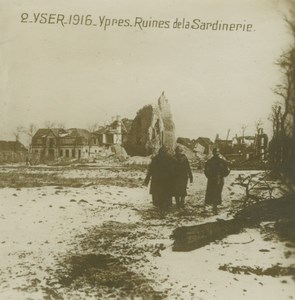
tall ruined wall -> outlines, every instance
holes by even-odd
[[[174,124],[170,106],[163,92],[159,98],[158,100],[158,104],[163,122],[164,126],[164,132],[163,143],[169,148],[173,149],[175,144],[175,126]]]
[[[156,105],[148,105],[139,110],[132,124],[124,146],[128,154],[132,156],[136,155],[141,156],[145,156],[156,153],[160,147],[164,144],[173,149],[175,142],[175,138],[174,125],[169,104],[163,92]]]
[[[132,123],[131,128],[128,135],[127,140],[124,146],[128,154],[132,156],[137,155],[142,156],[146,156],[152,154],[155,150],[152,148],[159,148],[161,141],[161,137],[163,129],[163,126],[160,115],[159,110],[151,105],[147,105],[138,111],[136,117]]]

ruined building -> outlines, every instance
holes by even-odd
[[[144,106],[143,108],[138,111],[136,116],[132,123],[127,139],[124,146],[128,154],[134,156],[134,155],[145,156],[156,153],[161,146],[164,145],[171,149],[175,146],[175,128],[171,112],[170,106],[163,92],[159,98],[157,104]]]
[[[17,140],[18,141],[0,141],[0,163],[6,163],[25,162],[26,160],[27,154],[27,150],[24,145]]]
[[[40,128],[35,134],[32,139],[32,155],[36,158],[43,160],[54,160],[59,158],[74,159],[81,159],[86,158],[90,156],[98,151],[98,138],[91,133],[87,130],[83,129],[72,128],[67,130],[60,128]]]
[[[183,137],[178,137],[176,142],[188,148],[198,155],[210,155],[212,152],[214,143],[208,138],[206,137],[200,137],[196,139],[191,139]]]
[[[125,135],[126,129],[120,118],[116,118],[110,125],[107,125],[94,132],[89,132],[88,130],[75,128],[68,129],[56,128],[40,128],[32,138],[32,155],[40,160],[72,159],[82,159],[95,158],[106,155],[109,153],[108,149],[116,145],[121,145]]]
[[[120,116],[116,116],[112,121],[111,123],[107,125],[101,126],[95,131],[94,130],[94,135],[98,137],[100,145],[108,146],[115,145],[122,145],[126,142],[128,134],[130,130],[131,126],[133,120],[132,120],[125,118],[121,119],[121,117]]]

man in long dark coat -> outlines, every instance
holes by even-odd
[[[187,189],[188,179],[190,179],[190,183],[194,182],[193,181],[193,177],[189,162],[185,154],[183,154],[183,149],[179,146],[178,145],[175,149],[175,157],[174,155],[175,163],[175,181],[174,194],[176,202],[177,207],[184,207],[184,202],[187,195]]]
[[[222,200],[221,196],[224,183],[224,178],[231,172],[227,164],[226,160],[221,157],[218,149],[213,149],[213,157],[208,160],[205,165],[205,175],[208,179],[205,200],[205,204],[212,205],[214,214],[217,214],[217,205],[221,204]]]
[[[164,215],[168,208],[168,207],[172,205],[172,200],[173,190],[175,171],[175,164],[173,158],[169,155],[168,150],[164,145],[159,150],[158,154],[153,158],[149,167],[147,175],[143,184],[148,185],[151,178],[150,193],[152,196],[153,204],[158,207],[162,216]]]

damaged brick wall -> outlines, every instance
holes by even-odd
[[[156,153],[160,147],[164,144],[169,148],[173,148],[175,143],[175,128],[169,104],[163,92],[155,105],[148,105],[139,110],[131,126],[126,142],[124,146],[128,154],[132,156],[138,155],[139,156],[145,156]]]

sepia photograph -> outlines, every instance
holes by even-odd
[[[155,300],[251,300],[255,299],[284,300],[295,299],[295,0],[5,0],[0,0],[0,300],[78,300],[82,299]]]

